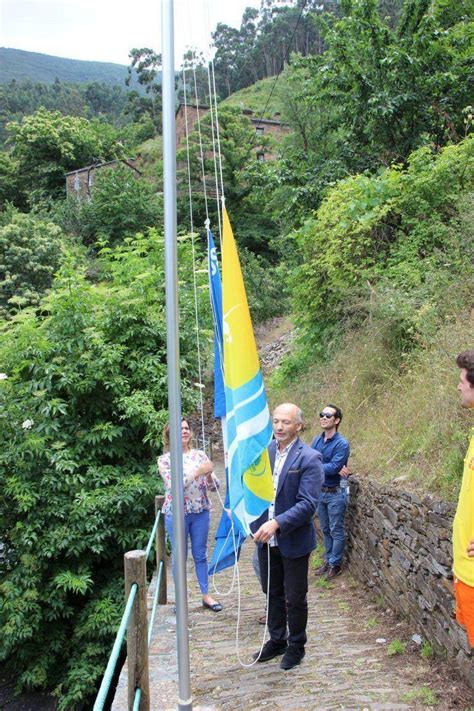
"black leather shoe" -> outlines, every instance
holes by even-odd
[[[341,574],[342,572],[341,566],[337,565],[336,565],[332,567],[331,567],[325,577],[326,580],[329,581]]]
[[[258,652],[253,655],[253,659],[259,662],[265,662],[285,653],[287,646],[286,642],[280,643],[270,640],[265,643],[261,652],[260,657]]]
[[[284,670],[289,670],[300,664],[302,660],[305,655],[305,651],[295,647],[288,646],[286,651],[280,664],[280,668]]]
[[[210,604],[204,601],[203,602],[203,607],[210,610],[214,612],[220,612],[223,608],[221,604],[217,602]]]
[[[328,572],[330,568],[329,564],[326,561],[325,563],[314,571],[315,576],[319,576],[323,575]]]

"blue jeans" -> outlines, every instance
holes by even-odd
[[[208,573],[207,550],[207,543],[210,524],[210,513],[208,509],[198,513],[191,513],[184,516],[186,548],[186,560],[188,552],[188,538],[191,537],[191,547],[195,568],[196,575],[202,595],[207,595],[208,591]],[[171,544],[172,552],[172,567],[174,576],[174,558],[173,551],[174,547],[173,524],[172,515],[165,515],[165,527]]]
[[[327,493],[321,492],[317,512],[321,528],[324,536],[325,558],[330,567],[340,565],[343,556],[345,543],[344,519],[347,502],[346,493],[341,489],[334,493]]]

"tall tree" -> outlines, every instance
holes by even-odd
[[[128,74],[125,85],[129,85],[134,71],[136,72],[138,81],[145,89],[151,100],[152,114],[153,120],[157,128],[161,131],[161,86],[158,81],[159,73],[162,63],[161,54],[157,54],[151,48],[133,48],[128,55],[131,60],[128,70]]]
[[[24,118],[21,123],[13,122],[6,126],[12,143],[11,157],[17,161],[22,189],[28,194],[30,203],[34,203],[46,198],[55,198],[63,194],[65,184],[64,173],[94,163],[121,156],[123,149],[116,141],[116,134],[113,128],[103,124],[89,122],[87,119],[62,115],[58,112],[50,112],[45,109],[40,109],[33,114]]]

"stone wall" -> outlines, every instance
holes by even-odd
[[[74,195],[82,200],[89,199],[96,179],[96,175],[98,171],[105,168],[114,169],[119,166],[124,165],[131,169],[133,176],[138,179],[141,174],[137,167],[137,161],[134,157],[126,160],[116,160],[103,163],[90,165],[70,172],[66,174],[66,191],[67,195]]]
[[[455,660],[462,674],[474,689],[474,665],[466,635],[454,618],[454,600],[451,568],[452,562],[451,532],[455,506],[428,496],[422,498],[391,486],[381,486],[372,481],[359,477],[350,477],[350,501],[346,518],[348,535],[347,555],[351,573],[373,590],[374,594],[383,596],[385,604],[410,621],[414,630],[438,650],[445,650],[449,658]]]

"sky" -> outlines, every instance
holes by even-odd
[[[157,52],[161,52],[161,0],[0,0],[0,46],[77,59],[112,62],[127,65],[129,61],[128,54],[132,48],[150,47]],[[178,68],[182,56],[187,47],[194,46],[204,50],[209,46],[211,32],[219,21],[239,28],[243,10],[249,6],[260,8],[260,0],[174,0],[175,28],[175,61]]]

